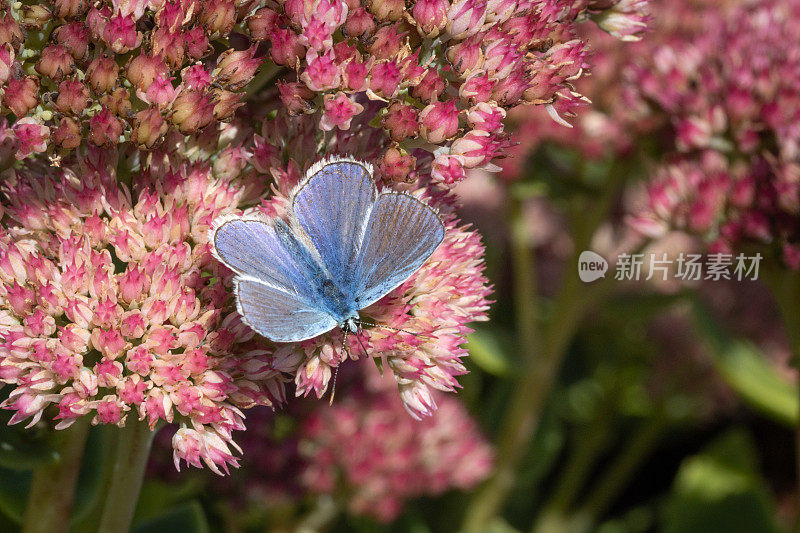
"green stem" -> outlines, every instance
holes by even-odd
[[[258,73],[250,82],[247,86],[246,89],[248,96],[256,95],[259,91],[276,79],[278,75],[284,68],[268,60],[261,68]]]
[[[666,415],[658,411],[654,416],[643,423],[631,437],[590,493],[581,509],[577,514],[587,518],[581,521],[589,527],[605,514],[620,493],[627,485],[638,469],[651,453],[670,424]]]
[[[148,457],[155,432],[150,430],[145,422],[135,420],[129,417],[126,426],[118,431],[118,440],[115,453],[112,477],[101,516],[99,529],[99,533],[122,533],[129,531],[143,481]]]
[[[73,503],[75,490],[88,431],[88,421],[84,417],[77,420],[68,428],[57,432],[58,441],[56,452],[58,456],[54,463],[41,466],[34,471],[22,528],[22,533],[53,533],[64,532],[68,530]]]

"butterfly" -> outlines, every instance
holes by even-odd
[[[247,216],[226,216],[214,221],[210,235],[213,255],[235,272],[234,289],[238,312],[247,326],[274,342],[296,342],[312,338],[338,327],[347,333],[357,334],[362,325],[372,325],[361,320],[358,312],[376,302],[410,278],[435,251],[444,238],[445,228],[436,211],[418,198],[397,191],[377,192],[371,165],[346,157],[333,157],[314,164],[290,196],[289,221]]]

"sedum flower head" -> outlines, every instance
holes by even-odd
[[[56,428],[66,428],[79,417],[89,417],[92,423],[124,426],[132,418],[146,421],[152,429],[166,421],[182,427],[173,441],[176,458],[198,466],[202,461],[217,473],[236,463],[232,431],[243,429],[243,408],[282,401],[282,380],[231,306],[220,268],[210,255],[206,234],[213,218],[232,210],[245,199],[244,177],[218,177],[206,163],[192,163],[167,153],[153,154],[138,172],[133,188],[118,184],[115,168],[128,169],[137,164],[130,158],[117,162],[115,152],[97,149],[80,159],[64,162],[60,168],[44,168],[31,162],[20,170],[7,172],[2,190],[3,222],[0,245],[0,379],[11,391],[1,407],[15,411],[10,423],[26,421],[32,426],[44,416],[57,422]]]
[[[36,121],[39,131],[21,131],[19,159],[37,152],[68,152],[84,141],[107,148],[124,141],[151,150],[171,131],[194,136],[232,118],[244,99],[246,88],[259,89],[250,83],[260,70],[263,82],[277,81],[285,105],[292,113],[313,113],[320,132],[349,130],[351,119],[375,102],[379,116],[367,126],[383,134],[380,158],[385,175],[412,180],[426,157],[435,158],[434,178],[449,184],[464,178],[464,168],[495,168],[492,161],[503,156],[508,145],[502,119],[476,122],[470,118],[478,112],[504,116],[507,109],[526,104],[547,106],[555,116],[570,114],[586,101],[571,85],[588,68],[586,43],[575,34],[576,22],[590,17],[620,39],[635,39],[645,22],[642,0],[597,1],[581,0],[422,0],[404,3],[394,0],[288,0],[280,2],[190,1],[162,0],[155,2],[108,0],[92,3],[81,0],[54,0],[32,5],[0,4],[0,67],[1,114]]]

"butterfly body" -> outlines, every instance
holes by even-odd
[[[373,181],[371,166],[345,157],[315,164],[290,198],[290,223],[277,219],[236,216],[216,220],[210,236],[214,254],[237,274],[234,280],[237,307],[245,322],[257,332],[276,342],[292,342],[315,337],[337,326],[353,333],[360,327],[359,311],[377,301],[406,280],[430,257],[444,238],[444,226],[433,209],[414,196],[395,192],[378,193]]]

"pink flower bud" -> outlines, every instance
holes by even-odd
[[[522,68],[524,56],[516,44],[509,39],[499,39],[490,42],[485,48],[483,67],[489,75],[497,79],[501,79],[509,76],[512,70]]]
[[[186,45],[182,33],[178,32],[172,32],[165,28],[158,28],[152,35],[151,39],[152,49],[152,53],[157,56],[162,56],[167,64],[174,68],[178,68],[183,64],[186,53]]]
[[[405,35],[398,32],[398,28],[394,25],[381,27],[372,38],[367,51],[376,59],[392,59],[398,56],[403,45]]]
[[[422,36],[428,38],[433,38],[437,37],[447,24],[447,14],[450,4],[447,0],[419,0],[413,4],[412,15],[417,27],[417,29]]]
[[[335,95],[327,93],[324,97],[324,112],[319,124],[320,128],[324,131],[330,131],[336,128],[343,130],[349,129],[352,118],[363,111],[363,106],[350,100],[345,93],[339,92]]]
[[[482,30],[485,21],[487,4],[486,0],[456,0],[450,7],[447,14],[448,20],[446,26],[447,31],[450,36],[455,39],[460,40],[475,34]]]
[[[268,39],[270,34],[277,26],[278,14],[270,8],[264,7],[259,9],[252,15],[246,21],[251,36],[254,40],[261,41]]]
[[[462,180],[466,177],[464,166],[464,161],[461,156],[446,154],[440,154],[433,161],[431,169],[431,174],[433,178],[449,185],[456,183]]]
[[[206,0],[203,4],[203,6],[199,13],[200,20],[206,29],[207,33],[214,37],[223,36],[227,36],[233,28],[236,21],[236,9],[233,0]]]
[[[82,60],[87,55],[89,42],[89,30],[82,22],[73,22],[72,23],[63,25],[56,28],[53,33],[56,42],[65,46],[70,52],[73,58],[77,60]]]
[[[20,79],[13,78],[8,80],[3,97],[3,103],[7,107],[19,118],[23,117],[38,104],[38,94],[39,84],[36,78],[31,76]]]
[[[206,94],[197,90],[182,90],[178,95],[173,103],[172,107],[173,111],[169,117],[170,121],[176,125],[182,133],[195,133],[209,124],[213,119],[213,104]]]
[[[313,111],[312,105],[310,101],[316,95],[303,84],[296,82],[278,82],[278,87],[281,100],[291,115],[297,115]]]
[[[369,10],[374,14],[378,21],[384,22],[387,21],[396,22],[402,18],[405,6],[405,2],[402,0],[370,0],[368,4]]]
[[[468,38],[461,42],[455,44],[448,47],[446,55],[455,72],[463,78],[475,70],[482,68],[484,57],[481,47],[481,38],[474,36]]]
[[[35,68],[38,73],[44,76],[48,76],[55,81],[59,81],[65,76],[70,75],[74,70],[74,61],[70,52],[64,45],[50,45],[43,49]]]
[[[351,60],[346,63],[344,70],[343,81],[343,85],[345,89],[355,92],[361,92],[367,89],[367,82],[368,68],[366,63]]]
[[[197,26],[187,31],[183,32],[183,37],[186,51],[190,57],[197,59],[201,59],[208,53],[210,44],[208,37],[204,30],[201,26]]]
[[[297,34],[290,29],[274,28],[270,35],[271,46],[270,49],[270,56],[276,64],[293,68],[298,64],[299,58],[305,54],[305,49],[300,43]]]
[[[136,48],[141,44],[142,38],[142,34],[136,31],[136,24],[132,17],[120,15],[112,16],[105,26],[103,37],[110,49],[114,52],[120,54],[125,53]]]
[[[459,112],[454,101],[449,101],[445,102],[436,102],[425,107],[420,114],[419,118],[421,125],[420,132],[423,138],[427,141],[434,144],[440,144],[446,140],[454,138],[458,132],[459,124],[458,116]]]
[[[223,122],[228,121],[233,117],[236,110],[244,104],[241,100],[244,95],[243,93],[234,92],[221,89],[212,89],[212,100],[214,104],[213,115],[216,120]]]
[[[100,111],[95,114],[89,121],[89,126],[88,137],[89,141],[98,146],[114,146],[119,142],[123,129],[123,125],[107,108],[103,107]]]
[[[414,181],[415,177],[416,158],[398,147],[389,147],[379,161],[377,166],[385,182],[390,183],[409,183]]]
[[[324,54],[318,56],[314,51],[309,51],[306,58],[307,66],[300,78],[311,91],[319,92],[337,88],[341,82],[341,77],[340,72],[334,58],[333,51],[330,50]]]
[[[429,68],[426,71],[419,84],[413,87],[412,91],[412,95],[424,102],[429,103],[435,102],[444,91],[446,86],[445,82],[435,68]]]
[[[141,53],[130,61],[126,67],[126,77],[133,85],[141,91],[146,91],[159,74],[165,77],[169,76],[169,69],[162,59],[158,56]]]
[[[496,136],[488,132],[477,130],[469,132],[462,137],[454,141],[450,150],[451,155],[462,156],[465,168],[475,168],[489,162],[496,156],[501,145]]]
[[[155,108],[148,108],[136,114],[133,121],[133,128],[131,134],[131,142],[142,148],[150,149],[166,134],[168,127],[159,110]]]
[[[369,78],[369,86],[372,91],[386,99],[390,99],[395,97],[399,89],[399,85],[402,78],[402,73],[395,61],[382,61],[374,64],[370,72]]]
[[[4,44],[0,45],[0,85],[4,85],[11,76],[12,70],[15,58],[15,51],[9,43]]]
[[[503,131],[503,122],[506,116],[506,111],[502,108],[486,102],[481,102],[469,110],[466,115],[467,121],[473,128],[489,132],[499,132]]]
[[[86,72],[86,77],[92,90],[98,95],[111,90],[116,85],[119,74],[119,68],[113,58],[106,56],[98,56],[89,65]]]
[[[219,57],[216,68],[212,74],[217,82],[228,85],[231,90],[237,90],[243,88],[253,77],[263,60],[255,57],[256,49],[257,45],[253,45],[248,49],[243,51],[229,50],[224,51]]]
[[[109,94],[103,95],[100,99],[100,104],[108,109],[112,113],[119,116],[127,116],[129,111],[131,110],[131,105],[129,97],[129,93],[127,89],[118,86],[114,91]]]
[[[138,93],[141,99],[150,104],[155,104],[158,108],[162,109],[170,105],[174,99],[176,94],[175,90],[172,84],[172,78],[168,78],[159,73],[147,89],[143,99],[141,93]]]
[[[459,89],[459,96],[464,99],[471,102],[482,102],[489,101],[492,97],[493,92],[495,85],[495,81],[491,80],[485,72],[481,71],[477,71],[468,77]]]
[[[75,119],[63,117],[61,120],[58,127],[52,132],[52,139],[55,144],[67,150],[71,150],[77,148],[81,143],[82,137],[80,124]]]
[[[60,83],[57,97],[54,105],[56,109],[62,113],[78,115],[88,106],[89,92],[87,87],[77,80],[65,80]]]
[[[13,130],[18,142],[18,148],[15,154],[17,159],[23,159],[33,153],[46,151],[50,133],[50,129],[34,118],[26,117],[15,122],[13,126]]]
[[[608,9],[602,11],[593,18],[599,27],[621,41],[637,41],[641,39],[641,35],[643,31],[647,26],[647,22],[649,18],[647,14],[647,0],[621,0]]]
[[[25,38],[21,28],[9,10],[4,10],[4,14],[0,20],[0,42],[10,44],[13,49],[19,50],[20,45],[24,42]]]
[[[184,86],[189,89],[206,89],[211,83],[211,73],[200,63],[187,67],[181,72],[181,78]]]
[[[356,37],[360,37],[372,34],[376,27],[372,14],[368,12],[365,8],[360,7],[351,12],[345,23],[344,30],[348,36]]]
[[[393,141],[398,142],[410,137],[412,138],[417,136],[419,128],[419,124],[417,121],[417,112],[414,107],[398,102],[393,102],[388,107],[385,114],[382,119],[382,125]]]

